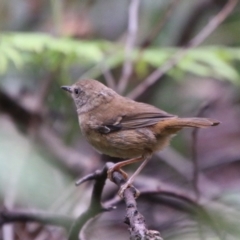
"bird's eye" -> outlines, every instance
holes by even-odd
[[[74,94],[77,95],[79,95],[80,91],[80,89],[79,88],[75,88],[74,90]]]

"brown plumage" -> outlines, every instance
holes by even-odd
[[[138,161],[145,160],[138,170],[133,175],[121,190],[120,195],[122,195],[124,189],[130,185],[136,175],[144,166],[154,152],[162,149],[167,146],[172,136],[185,127],[193,127],[202,128],[219,125],[217,120],[205,118],[180,118],[174,115],[170,114],[151,105],[134,101],[119,95],[116,92],[95,80],[80,80],[72,86],[63,86],[62,88],[70,92],[77,109],[80,127],[83,134],[91,145],[99,151],[107,155],[120,158],[134,158],[132,159],[117,163],[109,172],[109,176],[111,179],[112,172],[117,170],[126,165]]]

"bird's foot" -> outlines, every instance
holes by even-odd
[[[128,179],[128,174],[120,168],[119,164],[116,164],[114,165],[108,169],[107,176],[110,180],[114,182],[113,179],[113,173],[114,171],[118,171],[123,177],[126,181],[123,185],[121,185],[119,192],[118,190],[118,194],[122,199],[124,196],[124,191],[128,188],[132,188],[134,192],[134,196],[136,199],[140,195],[140,191],[135,188],[132,184],[133,180],[133,177],[132,177]]]
[[[122,199],[124,198],[124,193],[127,188],[132,188],[134,192],[134,195],[135,199],[139,197],[140,193],[140,191],[134,187],[131,183],[131,182],[128,181],[122,185],[121,186],[119,191],[118,192],[119,197]]]
[[[123,176],[126,181],[128,178],[128,174],[116,165],[114,165],[114,166],[108,169],[107,176],[112,182],[113,180],[113,172],[116,171],[120,172]]]

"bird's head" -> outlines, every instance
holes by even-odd
[[[105,103],[110,102],[113,97],[116,93],[111,89],[107,87],[101,83],[99,81],[90,79],[85,79],[87,80],[80,80],[78,81],[74,84],[70,86],[62,86],[61,88],[66,91],[70,93],[75,103],[77,110],[79,114],[85,112],[89,111],[98,106]]]

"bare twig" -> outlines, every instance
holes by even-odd
[[[63,6],[63,1],[61,1],[51,0],[52,13],[54,26],[54,31],[55,35],[59,36],[61,32],[61,27],[63,12],[62,14]]]
[[[169,59],[166,63],[157,69],[151,74],[140,84],[132,91],[128,94],[128,97],[135,99],[143,93],[146,89],[152,85],[167,72],[172,68],[187,54],[190,49],[199,45],[221,24],[233,10],[236,5],[237,5],[238,1],[239,0],[229,0],[223,8],[216,16],[212,18],[206,26],[191,40],[187,45],[176,52],[174,56]]]
[[[110,70],[106,65],[106,63],[105,65],[103,61],[101,64],[101,70],[105,78],[106,84],[107,82],[108,87],[113,88],[111,89],[116,90],[116,85],[115,80]]]
[[[44,104],[46,100],[48,95],[49,95],[49,91],[51,91],[51,86],[53,82],[54,81],[56,76],[58,75],[59,71],[57,68],[55,71],[49,72],[45,78],[43,80],[42,78],[41,84],[38,90],[35,95],[36,99],[36,103],[35,110],[37,112],[42,113],[44,109]]]
[[[31,109],[27,109],[18,99],[5,92],[0,89],[0,110],[7,113],[7,114],[11,116],[12,119],[16,122],[20,124],[26,128],[28,128],[32,121],[32,119],[34,119],[38,121],[39,123],[42,122],[42,117],[41,113],[36,112]]]
[[[128,31],[126,43],[125,48],[125,59],[123,67],[122,75],[119,82],[118,87],[118,92],[121,93],[124,91],[127,85],[130,76],[132,72],[133,65],[132,56],[135,44],[136,44],[136,40],[138,27],[138,18],[139,10],[140,0],[131,0],[129,7],[128,20]]]
[[[176,40],[176,45],[179,46],[183,46],[187,43],[188,43],[197,27],[199,22],[200,22],[204,14],[208,14],[207,13],[206,9],[211,9],[215,6],[217,1],[213,0],[202,0],[196,2],[191,10],[191,11],[187,20],[183,27],[183,29],[180,34],[179,39]],[[220,9],[222,7],[221,5]]]
[[[107,176],[108,165],[106,164],[102,170],[98,170],[93,174],[91,174],[91,178],[89,174],[87,177],[83,178],[85,180],[79,180],[78,183],[82,183],[88,180],[91,180],[95,178],[95,181],[92,193],[91,201],[89,206],[87,210],[77,218],[77,220],[73,223],[71,228],[69,234],[68,240],[78,240],[79,232],[80,232],[82,228],[88,220],[94,217],[105,210],[101,203],[101,197]]]
[[[197,36],[192,39],[187,46],[188,47],[195,47],[199,45],[216,29],[229,15],[234,9],[238,2],[238,0],[229,0],[220,12],[213,18],[209,21],[209,22]]]
[[[172,167],[182,176],[188,181],[192,181],[192,169],[194,168],[192,163],[191,160],[184,157],[177,152],[173,149],[169,147],[169,148],[157,153],[156,155],[161,158],[164,162]],[[220,187],[215,183],[209,179],[201,172],[200,171],[198,175],[198,179],[199,185],[198,183],[200,194],[201,192],[201,198],[205,197],[210,199],[220,195],[222,191]],[[208,186],[207,188],[204,186]]]
[[[85,171],[89,171],[93,168],[92,167],[91,161],[88,161],[85,156],[73,148],[68,146],[59,138],[57,134],[48,127],[44,125],[43,125],[39,127],[39,129],[38,136],[45,148],[47,148],[50,153],[67,169],[71,172],[75,174],[78,174],[84,170]]]
[[[215,233],[219,238],[220,239],[225,239],[224,237],[224,233],[222,230],[215,221],[205,208],[204,205],[200,204],[197,202],[190,196],[185,193],[186,194],[179,193],[178,191],[174,191],[166,189],[161,189],[157,191],[142,191],[141,194],[142,197],[147,197],[148,201],[151,200],[155,200],[155,202],[169,206],[178,210],[183,211],[189,213],[195,217],[199,220],[204,221],[210,226],[211,226]],[[153,199],[156,198],[158,199]]]
[[[64,228],[69,229],[74,220],[74,218],[68,217],[67,216],[50,213],[42,212],[37,212],[21,211],[13,210],[15,211],[1,210],[0,213],[0,227],[4,225],[5,224],[17,222],[37,222],[39,223],[52,225],[64,227]]]
[[[134,195],[135,197],[135,188],[131,187],[125,190],[123,195],[126,206],[126,214],[125,223],[129,225],[130,236],[130,240],[144,239],[149,240],[162,240],[162,239],[159,232],[154,230],[148,230],[143,215],[139,212],[137,208],[137,204]],[[125,178],[123,177],[121,173],[117,172],[113,172],[113,180],[119,187],[126,182]]]
[[[166,10],[164,15],[153,29],[152,29],[147,38],[141,45],[142,45],[142,47],[141,51],[148,47],[152,42],[158,35],[167,22],[167,21],[172,14],[173,11],[180,2],[179,0],[174,0],[170,3],[169,4],[167,10]]]
[[[0,110],[7,113],[15,122],[22,126],[21,131],[26,131],[30,127],[32,122],[35,122],[35,131],[37,131],[38,137],[43,144],[56,159],[67,169],[75,174],[79,174],[83,169],[87,171],[91,171],[92,166],[90,161],[84,160],[86,157],[77,151],[73,148],[66,145],[53,130],[45,125],[43,121],[44,120],[42,111],[35,111],[35,109],[28,108],[20,101],[16,98],[0,90]],[[42,93],[39,95],[43,96],[39,98],[43,99],[46,94],[46,87],[43,87]],[[49,83],[47,80],[46,82],[47,86]]]
[[[100,170],[97,170],[93,173],[91,173],[81,178],[75,182],[75,185],[78,186],[85,182],[92,180],[96,180],[101,172]]]
[[[193,214],[195,214],[197,210],[201,207],[194,199],[188,192],[180,192],[177,188],[165,187],[158,190],[149,190],[141,191],[141,197],[150,197],[157,196],[160,200],[161,198],[160,203],[171,207],[178,210]]]
[[[25,211],[15,211],[9,212],[5,210],[0,211],[0,227],[4,224],[16,222],[38,222],[48,225],[46,224],[61,226],[68,230],[72,224],[72,227],[70,231],[72,235],[70,239],[78,240],[79,233],[88,220],[94,217],[99,213],[113,208],[103,208],[100,201],[103,188],[106,178],[108,169],[112,163],[107,163],[103,169],[98,171],[82,179],[92,180],[94,174],[96,182],[95,182],[90,206],[89,206],[88,210],[77,219],[72,218],[62,215],[52,214],[41,212],[30,213]],[[189,213],[192,215],[205,221],[213,228],[220,239],[223,239],[221,230],[212,217],[204,208],[204,203],[218,205],[210,200],[206,199],[200,203],[196,202],[190,191],[184,192],[179,191],[179,189],[162,184],[161,188],[154,190],[141,191],[141,198],[147,198],[147,201],[153,201],[158,204],[163,204],[175,209]],[[126,219],[125,221],[129,226],[130,235],[132,240],[141,239],[154,240],[158,240],[162,239],[157,231],[149,230],[147,229],[144,218],[138,211],[136,201],[134,197],[135,193],[135,189],[131,187],[124,191],[124,199],[126,206]],[[122,175],[118,172],[114,172],[113,177],[114,182],[119,186],[125,183],[126,181]],[[119,200],[112,204],[119,204]]]
[[[50,90],[51,90],[51,86],[55,78],[55,77],[59,72],[57,68],[55,71],[49,72],[45,78],[43,80],[42,78],[41,84],[34,95],[33,96],[33,100],[34,104],[31,103],[32,107],[31,106],[31,110],[37,114],[41,115],[43,119],[47,109],[45,105],[46,100]],[[31,141],[35,141],[37,137],[38,128],[40,124],[39,119],[37,118],[32,118],[29,126],[28,127],[28,131],[29,137],[33,140]]]
[[[78,185],[84,182],[95,179],[91,202],[87,211],[80,216],[74,223],[70,231],[68,240],[77,240],[79,233],[87,221],[103,211],[110,210],[114,207],[104,208],[101,204],[101,197],[103,189],[107,176],[107,170],[111,167],[113,163],[106,163],[105,167],[102,170],[98,170],[94,173],[88,175],[77,181]],[[135,240],[139,239],[154,240],[163,240],[160,236],[159,232],[147,229],[144,218],[138,211],[136,202],[135,197],[136,192],[134,187],[130,187],[123,192],[124,200],[126,204],[126,217],[125,222],[131,227],[129,228],[130,234],[130,239]],[[118,172],[113,172],[113,180],[116,185],[120,186],[126,182],[125,178],[122,174]]]
[[[211,226],[215,233],[218,238],[222,240],[225,240],[225,233],[219,225],[217,219],[207,210],[210,204],[213,208],[221,208],[227,207],[224,205],[218,206],[218,203],[212,201],[208,199],[206,199],[200,203],[196,201],[194,197],[191,196],[191,191],[184,192],[180,192],[177,188],[166,187],[158,190],[152,190],[141,191],[141,196],[147,198],[148,201],[153,201],[159,204],[162,204],[170,207],[174,209],[182,211],[190,214],[197,219],[199,224],[203,223],[206,225]],[[228,211],[231,211],[229,207]]]

